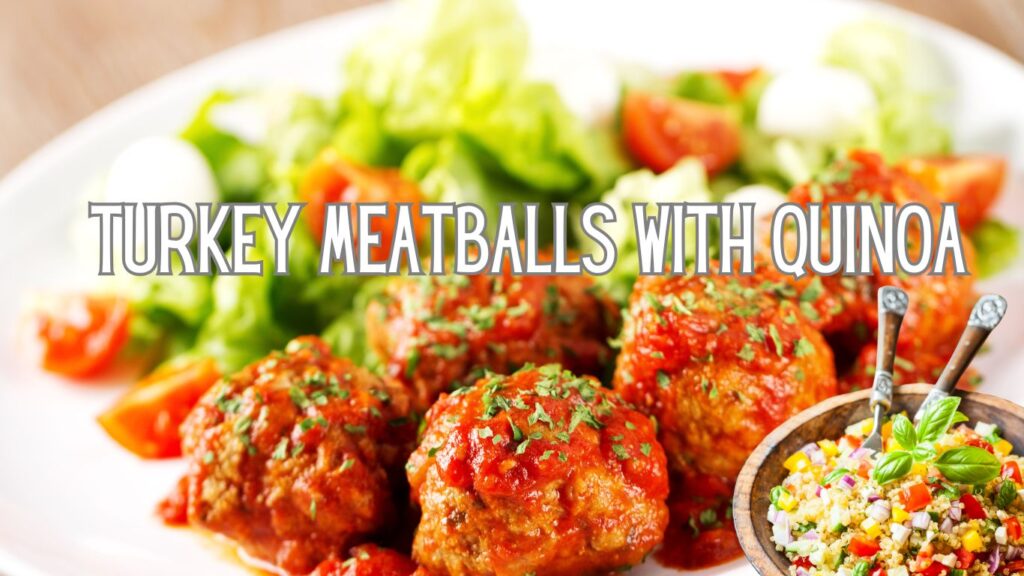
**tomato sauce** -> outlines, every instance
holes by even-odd
[[[693,473],[685,476],[680,475],[671,477],[671,494],[669,498],[670,520],[662,546],[655,554],[655,559],[663,566],[685,570],[696,570],[715,566],[743,557],[734,528],[731,512],[733,483],[717,477]]]

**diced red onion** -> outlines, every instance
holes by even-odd
[[[850,475],[845,475],[839,480],[838,485],[841,487],[847,489],[852,489],[856,486],[856,482]]]
[[[802,567],[797,567],[796,574],[796,576],[810,576],[810,574],[807,570]]]
[[[912,516],[911,523],[914,528],[919,529],[926,529],[930,526],[931,520],[930,515],[926,512],[917,512]]]
[[[801,539],[810,541],[819,540],[819,536],[816,531],[811,530],[802,535]]]
[[[869,503],[872,503],[877,501],[881,499],[881,496],[875,493],[873,493],[869,495],[867,499]]]
[[[1011,545],[1007,547],[1006,553],[1004,557],[1007,561],[1015,560],[1020,554],[1020,549],[1016,546]]]
[[[869,455],[871,452],[867,449],[863,447],[858,447],[850,453],[849,457],[852,459],[857,460],[861,459]]]
[[[893,541],[902,546],[909,538],[911,530],[900,524],[893,524],[890,526]]]
[[[891,506],[888,501],[880,500],[873,503],[867,510],[867,515],[880,523],[886,521],[890,516]]]
[[[954,504],[950,507],[948,515],[954,521],[961,521],[961,513],[962,513],[961,509],[957,503],[952,503]]]
[[[997,545],[993,550],[989,556],[989,574],[996,574],[1001,563],[1001,548]]]
[[[819,486],[816,487],[815,495],[820,498],[823,490],[823,487],[819,485]]]
[[[939,526],[940,531],[947,534],[951,533],[954,525],[952,520],[947,516]]]
[[[770,505],[768,511],[767,515],[767,519],[769,523],[774,524],[777,522],[780,511],[773,505]]]
[[[788,516],[784,514],[779,514],[777,517],[777,521],[773,527],[773,538],[776,544],[783,546],[789,545],[792,541],[792,536],[790,532],[790,526]]]

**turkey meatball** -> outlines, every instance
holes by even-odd
[[[396,279],[390,283],[384,296],[370,304],[367,311],[369,342],[390,376],[406,384],[424,410],[442,393],[471,383],[488,371],[506,374],[528,364],[559,363],[578,373],[600,375],[611,362],[613,353],[606,341],[617,334],[620,324],[619,307],[598,291],[591,279],[581,276],[514,276],[507,272],[500,276],[459,276]]]
[[[684,474],[698,473],[733,480],[751,451],[773,429],[794,414],[837,392],[832,353],[822,336],[805,317],[790,286],[757,274],[730,276],[714,275],[702,277],[642,277],[633,289],[613,386],[625,399],[656,418],[660,426],[660,438],[673,468]]]
[[[407,468],[414,502],[420,506],[423,515],[414,539],[413,554],[418,563],[435,575],[516,576],[524,575],[601,574],[639,563],[661,540],[668,518],[665,500],[669,491],[665,456],[656,439],[653,423],[591,377],[578,377],[554,364],[538,368],[526,368],[510,376],[491,375],[468,387],[442,397],[428,412],[425,433]]]
[[[388,471],[401,468],[415,440],[415,422],[410,416],[411,401],[404,389],[329,353],[327,345],[313,336],[290,341],[283,353],[273,353],[216,384],[201,400],[183,425],[183,452],[189,460],[189,470],[181,484],[189,523],[233,539],[253,557],[270,562],[291,573],[308,573],[326,558],[344,553],[351,545],[390,526],[394,512]]]
[[[960,332],[967,321],[974,301],[973,278],[969,275],[955,275],[949,266],[945,275],[883,275],[880,270],[869,276],[859,277],[830,276],[819,279],[836,305],[816,319],[840,355],[845,356],[844,369],[854,360],[852,369],[843,370],[840,387],[845,390],[871,386],[873,378],[874,341],[878,323],[876,295],[879,288],[888,285],[900,287],[909,294],[909,306],[899,335],[897,354],[902,360],[896,374],[896,382],[933,381],[956,345]],[[820,203],[824,204],[863,202],[890,203],[901,206],[911,203],[921,204],[929,211],[936,226],[935,237],[940,219],[940,205],[938,199],[913,178],[901,170],[887,166],[879,154],[854,150],[837,161],[814,181],[795,187],[789,194],[790,200],[799,204]],[[908,230],[908,244],[913,255],[920,250],[922,229],[914,223]],[[968,241],[962,240],[970,270],[973,255]],[[825,216],[822,228],[828,229],[828,220]]]

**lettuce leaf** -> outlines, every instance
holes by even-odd
[[[1010,267],[1019,258],[1020,246],[1020,231],[1016,228],[994,219],[986,219],[971,232],[970,238],[975,248],[976,257],[975,270],[981,278],[992,276]]]

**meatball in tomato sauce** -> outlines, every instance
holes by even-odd
[[[699,277],[642,277],[635,285],[622,338],[623,343],[614,378],[614,387],[625,399],[656,418],[660,426],[660,438],[675,471],[685,474],[695,473],[733,480],[751,451],[773,429],[794,414],[836,393],[836,382],[832,352],[822,336],[804,316],[789,285],[758,274],[729,276],[715,275]]]
[[[434,575],[519,576],[524,575],[601,574],[639,563],[661,540],[669,517],[665,503],[668,492],[666,459],[650,419],[633,409],[593,378],[577,376],[555,365],[520,370],[510,376],[493,375],[440,399],[428,412],[425,432],[407,467],[414,502],[421,508],[422,518],[414,538],[413,557]]]
[[[332,357],[326,344],[313,336],[290,341],[283,353],[273,353],[218,383],[205,395],[183,424],[183,452],[189,460],[189,470],[182,483],[188,523],[234,539],[251,556],[274,564],[291,573],[307,573],[328,557],[342,555],[350,546],[388,528],[394,516],[389,471],[400,470],[415,441],[415,421],[410,416],[411,399],[402,387],[382,380],[345,359]]]
[[[487,371],[507,374],[529,363],[537,364],[558,363],[575,372],[600,376],[613,360],[613,353],[606,341],[618,333],[620,322],[619,308],[587,278],[580,276],[515,276],[508,272],[499,276],[453,276],[396,279],[390,283],[383,297],[372,303],[367,310],[367,323],[371,347],[384,364],[388,375],[404,383],[413,393],[421,408],[426,409],[441,393],[472,383]]]

